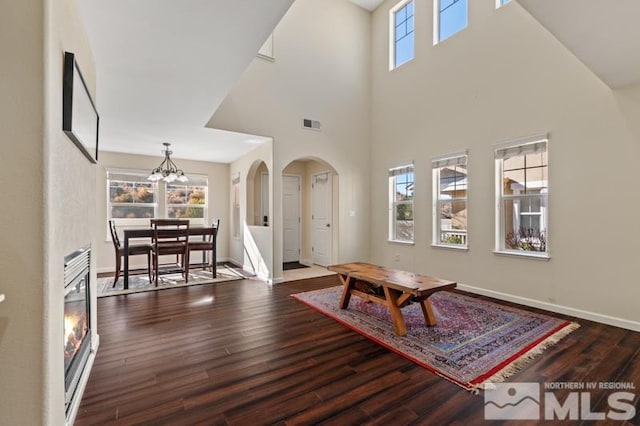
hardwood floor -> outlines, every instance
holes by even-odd
[[[291,298],[290,294],[339,284],[336,275],[270,286],[260,282],[247,280],[103,298],[98,300],[98,327],[101,343],[75,425],[141,424],[158,425],[357,424],[478,424],[483,422],[484,404],[482,395],[473,395],[371,341]],[[634,406],[640,411],[640,333],[580,320],[582,326],[509,380],[515,382],[619,381],[636,383]],[[606,411],[608,391],[594,391],[591,400],[593,411]],[[557,398],[565,398],[568,391],[556,391]],[[638,414],[631,424],[640,422]]]

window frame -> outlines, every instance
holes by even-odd
[[[544,259],[550,259],[550,242],[549,237],[550,233],[549,218],[549,149],[548,136],[544,134],[504,142],[494,145],[496,210],[495,215],[495,249],[493,253]],[[507,157],[499,157],[498,152],[502,150],[526,149],[534,145],[544,145],[544,149],[540,152],[546,152],[547,156],[546,169],[547,167],[546,191],[535,194],[504,194],[504,160],[517,157],[522,155],[515,155]],[[504,202],[519,199],[540,199],[540,213],[536,214],[544,224],[545,251],[538,251],[507,248],[505,242],[506,237],[505,230],[506,222]],[[518,216],[523,216],[521,211]],[[528,155],[525,151],[523,155]]]
[[[441,43],[467,28],[469,24],[469,0],[454,0],[452,5],[459,1],[466,1],[466,22],[465,26],[443,39],[440,38],[441,22],[441,12],[440,5],[442,0],[433,0],[433,44],[434,46]]]
[[[511,2],[511,0],[495,0],[495,8],[498,9],[504,6],[505,6]]]
[[[237,176],[232,179],[231,192],[232,198],[231,202],[232,208],[232,231],[231,235],[234,240],[239,240],[241,237],[240,223],[241,219],[240,204],[240,175],[238,172]]]
[[[412,61],[415,57],[415,15],[416,17],[415,8],[415,0],[402,0],[389,10],[389,71],[396,69]],[[413,15],[412,15],[414,22],[413,29],[411,33],[413,38],[412,54],[411,58],[405,61],[400,64],[396,64],[396,33],[395,16],[402,8],[406,7],[409,3],[413,3]]]
[[[389,203],[388,212],[388,241],[391,242],[405,244],[415,244],[415,169],[414,162],[406,163],[400,166],[392,167],[388,169],[388,199]],[[401,239],[397,238],[397,224],[397,207],[400,205],[410,205],[413,219],[412,222],[412,236],[411,240]],[[396,194],[397,176],[404,175],[410,173],[413,175],[413,180],[411,183],[414,187],[412,190],[412,198],[409,200],[396,201]],[[407,173],[392,174],[397,171],[407,169]]]
[[[169,192],[168,185],[190,187],[203,186],[206,188],[204,192],[205,198],[205,204],[196,206],[203,209],[203,218],[188,218],[191,225],[207,225],[208,221],[208,210],[209,194],[208,176],[204,175],[189,173],[190,180],[186,182],[165,182],[164,185],[158,185],[162,188],[164,205],[163,212],[163,218],[169,218],[169,211],[170,207],[192,207],[195,205],[185,204],[170,204],[168,201]],[[197,180],[195,179],[204,181],[206,185],[194,185],[191,180]]]
[[[106,201],[106,209],[107,225],[109,220],[113,220],[117,229],[132,228],[149,228],[151,218],[112,218],[112,208],[114,204],[111,202],[110,191],[110,181],[109,174],[114,173],[127,174],[141,177],[141,182],[153,184],[155,203],[143,203],[147,207],[154,206],[154,213],[153,218],[168,218],[168,210],[170,205],[167,199],[168,194],[167,187],[167,183],[161,180],[154,182],[146,180],[149,174],[148,170],[115,168],[107,167],[105,171]],[[209,189],[208,180],[208,175],[204,175],[188,173],[186,174],[192,177],[206,181],[205,202],[202,218],[189,218],[191,224],[205,226],[208,222]],[[110,232],[107,226],[106,231],[106,241],[111,241]],[[185,182],[183,186],[195,186]],[[175,185],[182,185],[178,182],[171,182]],[[129,203],[115,203],[125,205]]]
[[[469,190],[468,163],[468,151],[466,150],[432,158],[431,168],[432,170],[432,203],[433,208],[432,215],[432,246],[450,248],[462,250],[468,250],[468,232],[469,228],[468,217],[469,204],[468,200]],[[440,216],[441,206],[442,202],[459,203],[464,202],[467,213],[467,221],[462,244],[441,242],[442,231],[442,221]],[[441,199],[441,170],[445,166],[441,164],[450,162],[456,165],[463,165],[467,167],[467,174],[466,193],[464,198]]]
[[[112,208],[114,205],[111,200],[111,194],[110,192],[112,179],[109,176],[110,173],[126,174],[141,177],[141,182],[150,183],[153,185],[154,191],[154,203],[136,203],[138,206],[155,208],[153,218],[157,217],[160,210],[160,201],[162,198],[161,196],[160,185],[156,182],[147,181],[148,171],[136,169],[106,168],[106,210],[107,222],[112,219],[117,227],[139,227],[148,226],[150,218],[112,218]],[[116,203],[114,204],[125,206],[130,203]]]

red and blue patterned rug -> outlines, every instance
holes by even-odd
[[[489,383],[499,382],[523,368],[531,359],[578,327],[577,323],[498,304],[452,292],[442,291],[431,295],[430,299],[438,324],[434,327],[427,327],[419,304],[412,303],[402,309],[408,331],[405,337],[396,336],[387,307],[353,296],[346,310],[339,309],[339,302],[343,287],[338,286],[304,293],[294,294],[295,298],[363,335],[466,389],[471,390],[487,387]]]

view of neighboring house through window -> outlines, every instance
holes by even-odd
[[[390,69],[398,67],[414,58],[414,4],[413,0],[408,1],[404,0],[391,9],[390,14],[390,50],[391,54],[390,63]]]
[[[406,242],[414,242],[414,217],[413,213],[414,191],[414,169],[413,164],[395,168],[389,169],[389,239],[393,241]]]
[[[434,0],[434,44],[441,42],[458,32],[466,28],[468,24],[468,7],[467,0]]]
[[[108,219],[114,219],[117,226],[149,226],[149,220],[155,218],[188,218],[194,224],[204,224],[207,217],[207,205],[208,183],[207,175],[200,175],[188,174],[189,181],[184,183],[175,181],[170,183],[162,181],[153,182],[148,180],[149,170],[128,170],[108,169],[107,174],[107,213]]]
[[[466,153],[461,153],[438,158],[432,161],[434,210],[433,215],[433,244],[446,246],[467,247],[467,196],[468,188],[467,157]]]
[[[239,238],[240,236],[240,177],[238,176],[232,180],[232,189],[233,199],[232,203],[233,209],[233,213],[232,234],[234,238]]]
[[[157,216],[158,206],[158,186],[156,182],[147,181],[148,171],[122,170],[107,170],[107,192],[108,218],[126,222],[134,225],[138,219],[148,223],[148,220]]]
[[[547,140],[542,136],[523,141],[519,141],[498,145],[495,152],[496,160],[496,166],[499,191],[499,204],[500,208],[497,216],[498,228],[501,232],[497,236],[497,250],[547,253],[548,247],[548,233],[547,229],[548,217],[548,165]]]

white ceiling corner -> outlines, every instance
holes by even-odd
[[[372,11],[376,9],[379,5],[383,3],[384,0],[349,0],[353,3],[367,10]]]
[[[96,62],[97,106],[100,117],[100,150],[161,156],[162,142],[171,142],[175,157],[218,162],[231,162],[269,138],[205,128],[207,122],[290,6],[294,0],[185,0],[181,1],[165,0],[82,0],[79,9]]]
[[[523,7],[578,58],[612,89],[640,82],[640,26],[637,21],[640,16],[640,0],[617,0],[613,1],[595,0],[517,0]]]

